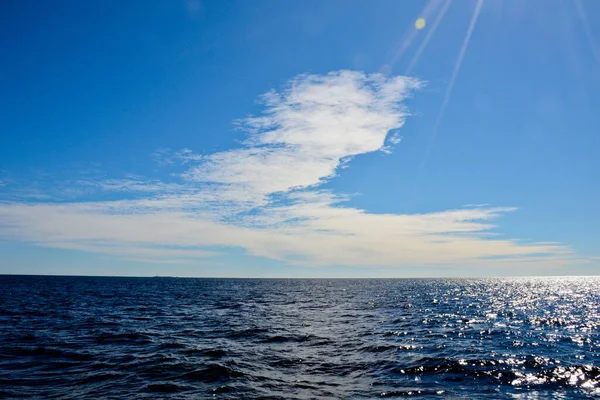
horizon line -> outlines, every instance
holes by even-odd
[[[305,279],[313,280],[334,279],[347,280],[406,279],[490,279],[513,278],[568,278],[589,277],[600,278],[600,275],[587,274],[575,275],[511,275],[501,276],[497,275],[489,276],[417,276],[395,277],[297,277],[279,277],[275,276],[269,277],[259,277],[241,276],[237,277],[233,276],[185,276],[155,275],[88,275],[66,274],[29,274],[25,273],[21,274],[4,273],[0,273],[0,277],[66,277],[99,278],[160,278],[183,279],[260,279],[268,280],[269,279],[291,279],[300,280]]]

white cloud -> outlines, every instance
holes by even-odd
[[[140,192],[158,193],[171,192],[188,189],[184,186],[176,183],[166,183],[155,180],[148,180],[139,178],[114,179],[109,179],[98,181],[79,181],[80,184],[84,186],[94,187],[104,191],[127,192],[125,193]]]
[[[413,79],[402,77],[385,78],[380,75],[366,75],[357,72],[343,71],[323,76],[303,75],[291,81],[288,87],[280,93],[272,91],[262,97],[267,109],[264,115],[239,121],[240,126],[250,132],[245,148],[218,153],[205,157],[201,163],[187,171],[184,177],[192,182],[210,182],[238,187],[243,197],[250,195],[260,197],[275,193],[316,186],[333,177],[341,163],[349,157],[382,149],[389,130],[401,128],[407,113],[401,103],[420,83]]]
[[[170,149],[166,148],[160,148],[151,154],[152,159],[160,166],[165,166],[177,164],[184,165],[195,161],[199,161],[202,159],[202,155],[194,153],[191,149],[185,148],[175,152]]]
[[[156,150],[155,151],[155,152],[151,154],[151,158],[160,166],[164,166],[174,164],[174,161],[171,156],[171,150],[167,148],[160,148]]]
[[[179,262],[211,256],[227,248],[243,248],[250,254],[302,265],[413,266],[446,265],[497,265],[503,263],[571,263],[580,261],[563,245],[551,243],[526,243],[492,236],[493,220],[515,209],[473,205],[462,209],[419,214],[377,214],[343,205],[348,198],[320,189],[320,185],[333,177],[355,155],[391,149],[407,115],[403,102],[421,84],[414,79],[342,71],[322,76],[304,75],[294,78],[282,92],[271,91],[262,97],[265,107],[264,115],[238,121],[239,126],[249,133],[241,148],[200,156],[187,149],[175,152],[163,148],[152,155],[160,165],[184,164],[185,169],[178,184],[132,177],[86,183],[99,189],[127,194],[136,193],[135,199],[88,202],[51,203],[0,202],[0,237],[34,243],[39,245],[110,254],[129,259]]]

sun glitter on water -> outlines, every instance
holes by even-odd
[[[424,28],[425,24],[425,19],[421,18],[418,18],[415,23],[415,25],[416,29],[420,30],[420,29]]]

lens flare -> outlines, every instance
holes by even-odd
[[[418,18],[415,23],[415,25],[416,29],[420,30],[420,29],[424,28],[425,24],[425,19],[423,18]]]

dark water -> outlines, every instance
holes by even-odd
[[[589,398],[600,395],[600,278],[550,278],[455,280],[257,280],[0,276],[0,398],[119,399],[123,398],[220,399],[293,399],[405,397],[428,398]]]

